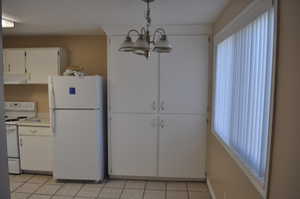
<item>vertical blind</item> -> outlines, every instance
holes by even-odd
[[[238,156],[251,170],[253,174],[261,180],[265,177],[268,149],[268,136],[269,132],[272,83],[273,57],[274,15],[274,8],[268,10],[245,27],[218,44],[217,43],[216,58],[214,112],[213,124],[214,130],[223,140]]]

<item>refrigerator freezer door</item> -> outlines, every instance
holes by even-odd
[[[93,109],[102,108],[102,97],[103,93],[102,92],[102,80],[100,76],[86,76],[82,77],[66,76],[54,76],[49,78],[49,88],[50,104],[50,108],[59,109]]]
[[[55,134],[54,133],[55,138],[54,143],[55,147],[54,152],[54,168],[53,173],[55,179],[84,180],[93,180],[98,181],[102,179],[104,170],[103,165],[103,136],[101,116],[102,112],[98,110],[56,110],[54,114],[56,119]]]

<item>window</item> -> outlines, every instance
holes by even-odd
[[[273,65],[274,21],[274,10],[272,7],[246,26],[228,37],[216,45],[215,85],[214,102],[214,110],[213,125],[214,131],[224,142],[251,171],[256,178],[263,182],[265,178],[267,165],[270,118],[272,89]]]

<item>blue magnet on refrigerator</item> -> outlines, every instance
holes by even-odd
[[[76,88],[72,87],[70,87],[69,90],[69,94],[72,95],[76,95]]]

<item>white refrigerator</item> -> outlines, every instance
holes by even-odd
[[[103,79],[99,76],[85,76],[81,77],[67,76],[53,76],[49,78],[49,83],[48,87],[49,93],[50,119],[54,137],[54,152],[53,175],[54,179],[79,180],[86,180],[99,181],[104,179],[104,142],[103,113],[104,109],[103,100],[104,90]]]

